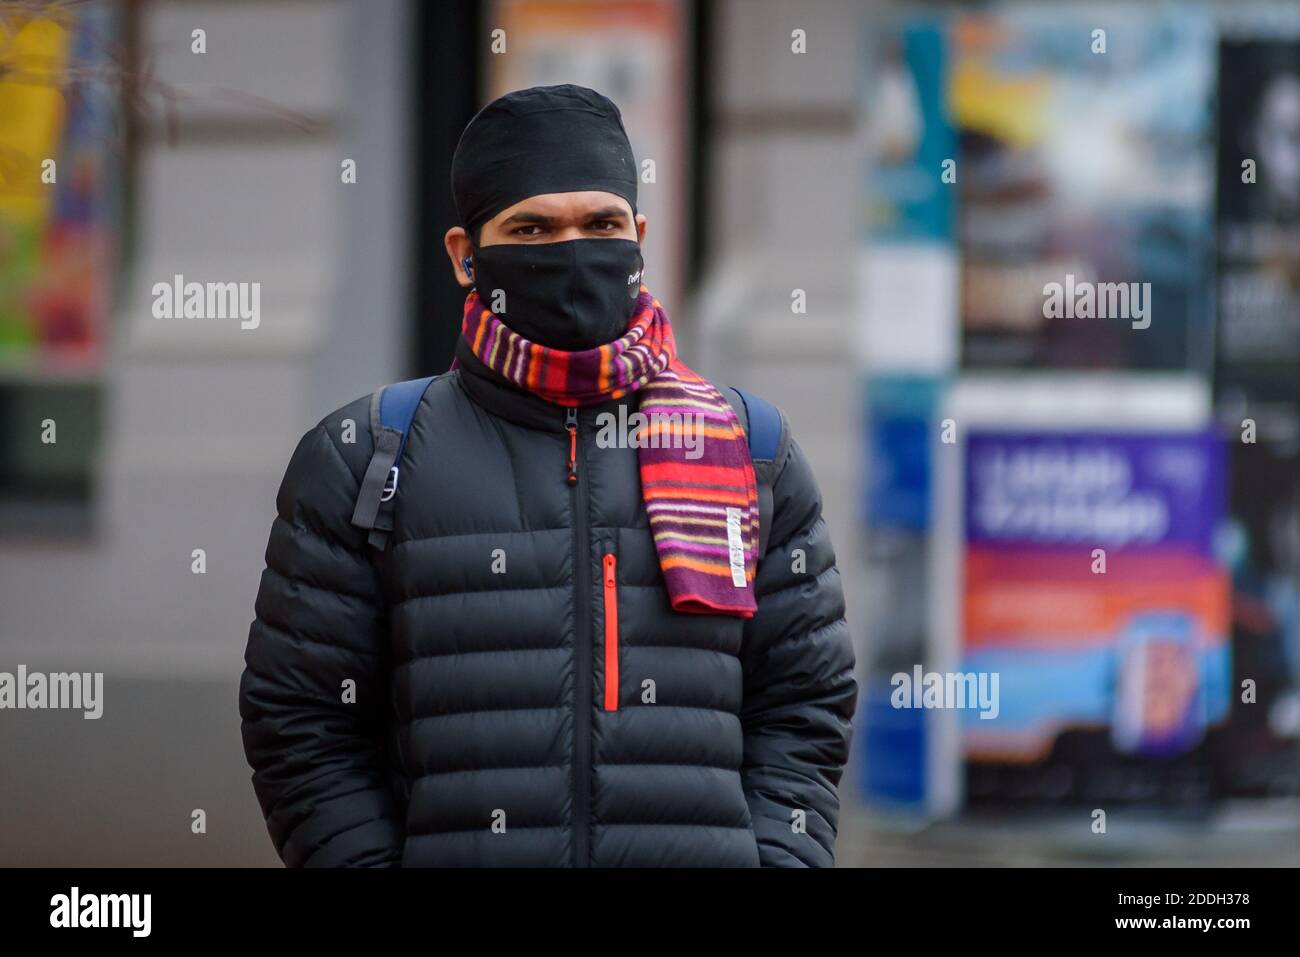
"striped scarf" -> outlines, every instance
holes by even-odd
[[[670,322],[658,301],[642,285],[634,314],[623,337],[591,350],[568,352],[546,347],[518,335],[481,303],[476,290],[466,299],[462,335],[478,360],[503,378],[545,400],[564,407],[581,407],[641,392],[640,412],[648,421],[636,435],[641,483],[649,522],[673,610],[684,613],[733,615],[749,619],[756,609],[753,585],[757,556],[759,510],[755,476],[745,433],[729,401],[710,383],[678,360]],[[692,436],[694,452],[684,440]]]

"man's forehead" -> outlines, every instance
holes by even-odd
[[[572,192],[541,194],[527,198],[507,208],[493,218],[494,222],[503,223],[512,218],[524,215],[539,216],[555,219],[588,216],[595,214],[632,216],[632,209],[626,199],[614,193],[601,191]]]

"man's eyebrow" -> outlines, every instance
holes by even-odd
[[[518,224],[552,225],[555,221],[555,217],[532,211],[522,210],[511,215],[501,222],[502,227]],[[606,219],[626,220],[628,216],[627,210],[617,205],[610,205],[583,215],[583,222],[589,222]]]
[[[627,219],[628,215],[627,210],[619,206],[611,205],[589,213],[585,218],[588,222],[601,219]]]
[[[545,225],[553,222],[553,218],[544,214],[523,210],[513,214],[501,223],[502,226],[517,223],[541,224]]]

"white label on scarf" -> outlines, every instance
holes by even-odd
[[[745,561],[742,533],[742,510],[737,507],[727,507],[726,512],[726,520],[730,567],[733,584],[736,588],[746,588]]]

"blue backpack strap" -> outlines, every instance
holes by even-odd
[[[758,396],[736,389],[746,409],[748,422],[747,430],[751,456],[756,460],[775,461],[782,438],[782,421],[781,414],[775,406]]]
[[[393,429],[400,433],[397,459],[400,460],[412,422],[423,396],[434,377],[430,376],[396,383],[381,389],[379,393],[379,424],[381,429]]]
[[[397,491],[401,459],[413,420],[424,394],[435,377],[426,377],[396,383],[383,387],[372,395],[370,405],[370,420],[374,451],[360,486],[351,522],[355,526],[369,531],[369,544],[382,551],[387,543],[388,533],[392,531],[391,517],[382,508],[395,497]]]
[[[760,560],[766,552],[769,541],[774,509],[773,485],[776,471],[783,460],[787,434],[784,418],[777,408],[762,398],[739,389],[725,387],[721,390],[735,410],[746,433],[754,468],[759,501],[760,525],[759,556]]]

